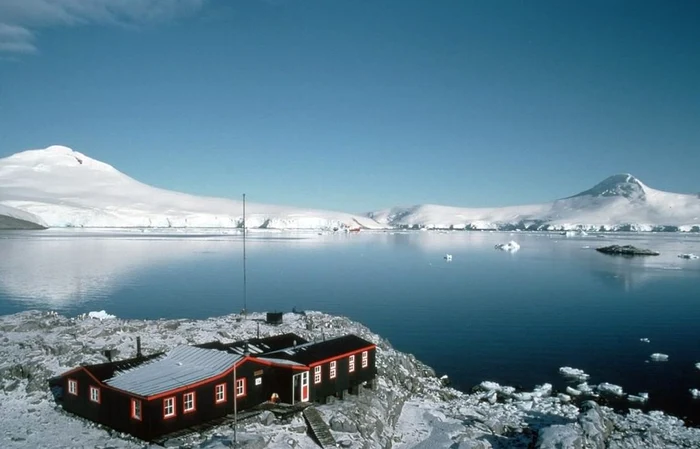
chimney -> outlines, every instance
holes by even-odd
[[[142,358],[143,356],[141,350],[141,340],[140,336],[137,336],[136,339],[137,354],[136,355],[137,358]]]
[[[248,356],[250,355],[249,346],[248,341],[246,340],[244,349],[244,353],[243,355],[247,357]]]
[[[110,349],[106,349],[108,350],[104,350],[103,353],[110,363],[111,361],[112,363],[112,350]]]
[[[258,321],[256,322],[257,326],[257,338],[260,339],[260,322]]]

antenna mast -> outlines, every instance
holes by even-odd
[[[244,317],[247,317],[247,287],[246,264],[246,219],[245,198],[246,196],[244,192],[243,197],[243,291],[244,307],[243,309]]]

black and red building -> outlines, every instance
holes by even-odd
[[[286,403],[322,401],[331,396],[341,396],[346,391],[355,389],[364,383],[373,382],[376,375],[376,346],[360,337],[349,335],[312,344],[292,333],[284,335],[227,344],[212,342],[194,346],[182,345],[167,352],[132,359],[78,367],[59,376],[54,383],[61,390],[58,394],[64,410],[145,440],[152,440],[173,432],[232,414],[235,410],[243,411],[273,399]]]

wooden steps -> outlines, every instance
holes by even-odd
[[[337,447],[337,443],[331,433],[329,427],[323,419],[317,409],[312,406],[304,408],[303,414],[311,430],[312,434],[323,449],[328,449]]]

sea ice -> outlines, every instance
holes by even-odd
[[[650,339],[648,338],[640,338],[640,341],[646,343],[650,343]]]
[[[668,355],[660,353],[654,353],[650,356],[650,360],[659,362],[668,361],[669,357]]]
[[[449,262],[450,261],[452,261],[452,255],[450,254],[446,254],[444,257],[445,260]]]
[[[566,367],[559,367],[559,371],[563,376],[578,380],[583,381],[587,380],[590,376],[580,369],[564,366]]]
[[[510,252],[515,252],[519,250],[520,246],[517,242],[513,241],[509,242],[504,244],[499,244],[495,245],[495,249],[497,249]]]
[[[693,398],[698,399],[700,399],[700,390],[696,389],[691,389],[689,390]]]
[[[678,257],[684,259],[689,259],[693,260],[700,259],[700,256],[690,253],[688,254],[679,254]]]
[[[699,371],[700,369],[700,363],[696,363],[695,366]]]
[[[569,386],[567,386],[565,391],[566,391],[567,394],[571,396],[579,396],[583,393],[581,391],[573,388]]]
[[[637,395],[630,395],[628,396],[628,400],[632,402],[638,402],[640,403],[647,402],[649,398],[649,394],[647,393],[640,393]]]
[[[114,319],[117,317],[114,315],[109,314],[104,310],[100,310],[102,311],[92,311],[87,314],[87,318],[98,319],[101,321],[103,320],[110,319]]]
[[[605,393],[607,393],[618,396],[622,396],[624,395],[623,388],[620,386],[614,384],[606,383],[608,382],[604,382],[597,386],[598,391]]]

